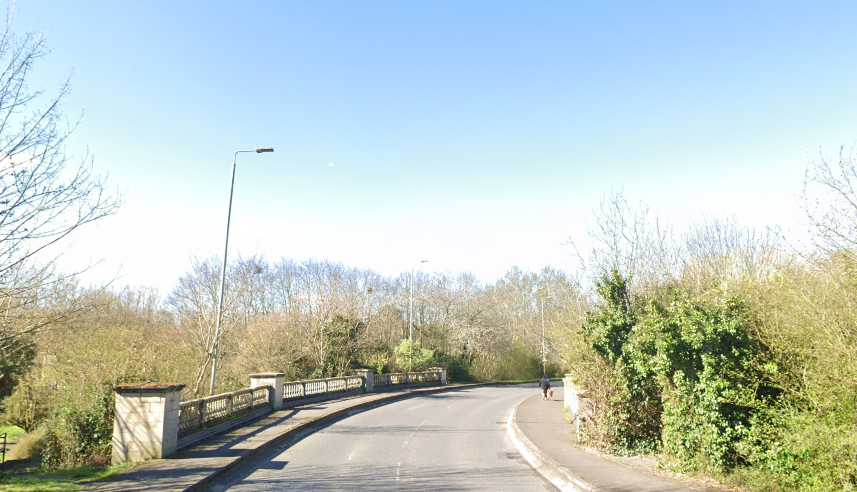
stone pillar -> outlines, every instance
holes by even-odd
[[[566,374],[563,380],[564,384],[564,406],[573,417],[578,411],[577,405],[576,388],[572,379],[572,374]]]
[[[439,373],[439,384],[442,385],[446,385],[447,383],[447,369],[438,367],[434,367],[429,369],[429,371]]]
[[[274,389],[269,394],[269,402],[273,411],[281,410],[284,406],[283,400],[284,392],[284,381],[285,373],[260,373],[250,375],[250,387],[255,388],[263,386],[270,386]]]
[[[185,386],[181,384],[148,382],[120,384],[114,387],[115,411],[112,445],[112,464],[118,464],[164,458],[176,452],[179,427],[179,409],[181,401],[181,391]]]
[[[352,376],[353,375],[362,377],[364,381],[364,392],[369,393],[374,391],[374,369],[355,369],[351,371]]]

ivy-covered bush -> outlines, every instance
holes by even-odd
[[[753,339],[743,303],[733,298],[708,300],[697,299],[674,292],[666,305],[650,301],[643,323],[643,332],[654,338],[646,345],[655,347],[651,361],[660,383],[663,401],[662,436],[665,451],[677,459],[685,469],[730,469],[745,462],[739,450],[749,435],[753,414],[772,392],[767,389],[764,376],[765,348]]]
[[[628,288],[628,281],[615,270],[597,282],[596,289],[603,301],[595,310],[589,312],[582,327],[582,331],[596,353],[607,362],[608,372],[605,386],[606,394],[599,396],[606,401],[605,424],[600,426],[602,436],[596,437],[596,441],[602,441],[617,454],[631,454],[656,450],[660,444],[661,422],[661,401],[656,380],[649,364],[640,364],[640,357],[646,357],[645,353],[638,354],[634,350],[634,340],[639,338],[636,310]]]
[[[85,464],[106,465],[110,463],[114,413],[114,408],[111,385],[106,383],[93,399],[90,407],[81,409],[71,405],[63,406],[55,417],[46,423],[46,445],[42,455],[42,464],[47,469],[68,468]]]
[[[598,281],[597,290],[602,299],[598,307],[587,315],[582,331],[594,350],[608,364],[610,384],[606,395],[601,395],[607,404],[607,445],[615,452],[622,454],[662,450],[684,470],[723,471],[748,462],[747,450],[754,435],[752,427],[758,409],[771,403],[779,393],[767,384],[766,371],[769,363],[765,346],[756,339],[744,305],[740,300],[715,296],[710,299],[694,297],[676,290],[668,294],[665,301],[653,299],[633,299],[628,290],[628,282],[616,270]]]

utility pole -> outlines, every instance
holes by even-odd
[[[541,300],[541,314],[542,336],[542,354],[543,372],[543,376],[547,375],[546,374],[546,364],[547,360],[546,359],[545,338],[544,317],[544,297]]]
[[[411,372],[412,356],[412,342],[413,314],[413,293],[414,283],[415,267],[412,267],[412,270],[410,280],[409,312],[408,320],[409,330],[409,349],[408,368],[408,372]],[[428,260],[421,260],[420,264],[428,262]]]

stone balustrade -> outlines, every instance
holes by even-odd
[[[246,422],[271,411],[275,406],[271,404],[272,395],[276,393],[275,387],[271,385],[260,385],[259,379],[251,377],[251,388],[194,400],[182,402],[179,409],[179,436],[177,450],[185,447],[211,436],[241,425]]]

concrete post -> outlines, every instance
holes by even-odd
[[[364,381],[364,392],[369,393],[373,392],[374,380],[374,369],[352,369],[352,375],[361,376]]]
[[[181,399],[181,391],[185,386],[181,384],[148,382],[116,385],[113,389],[115,400],[115,412],[112,445],[112,464],[118,464],[164,458],[176,452],[179,427],[179,410]]]
[[[564,384],[564,407],[574,416],[578,410],[576,390],[577,391],[572,379],[572,374],[566,374],[563,380]]]
[[[446,385],[447,383],[447,369],[438,367],[434,367],[429,369],[429,371],[439,373],[439,384],[442,385]]]
[[[250,388],[256,388],[262,386],[269,386],[273,387],[273,391],[269,393],[269,402],[273,411],[281,410],[284,405],[283,401],[284,391],[284,381],[285,373],[261,373],[250,375]]]
[[[573,419],[573,425],[575,429],[576,441],[580,442],[581,408],[581,393],[573,382],[573,374],[566,374],[564,380],[564,406],[572,417]]]

